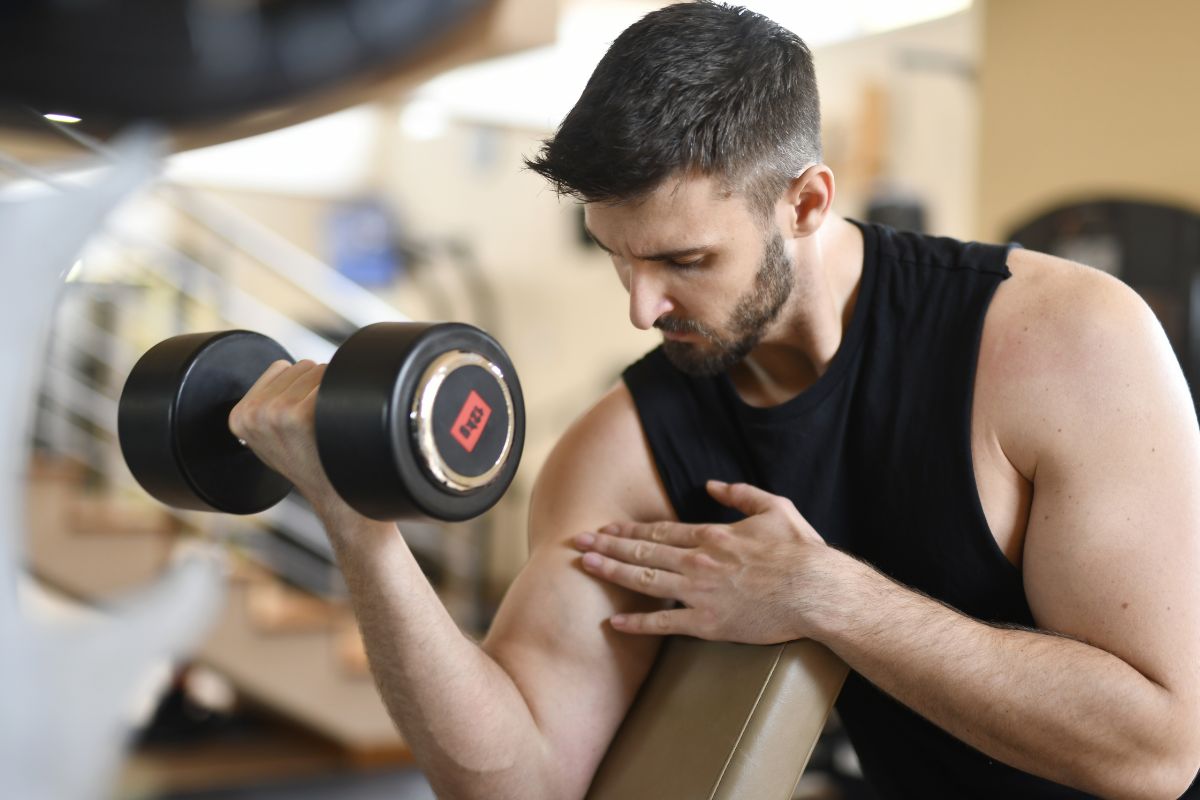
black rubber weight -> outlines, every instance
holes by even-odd
[[[147,492],[165,504],[180,508],[246,514],[259,512],[276,504],[291,491],[291,483],[262,463],[249,449],[239,444],[228,428],[228,414],[274,360],[293,360],[283,347],[270,338],[253,332],[236,330],[176,336],[153,346],[136,364],[126,382],[118,407],[118,434],[122,451],[132,474]]]
[[[380,323],[363,328],[342,344],[328,366],[319,389],[316,408],[316,431],[319,456],[330,482],[347,503],[366,516],[380,520],[432,518],[455,522],[475,517],[492,507],[509,487],[518,467],[524,440],[524,402],[516,372],[502,347],[485,332],[465,324]],[[513,435],[507,455],[490,482],[461,492],[440,481],[423,455],[415,436],[414,401],[418,387],[430,364],[444,354],[456,351],[478,354],[499,368],[511,399]],[[460,392],[474,389],[493,398],[487,403],[492,414],[506,408],[495,392],[495,380],[465,380],[470,374],[465,370]],[[490,430],[507,432],[509,419],[499,417],[485,428],[475,447],[494,458],[501,450],[488,438]],[[471,409],[463,400],[452,398],[447,401],[455,416]],[[435,425],[445,421],[435,406]],[[468,472],[480,468],[457,460]]]

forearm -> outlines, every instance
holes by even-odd
[[[875,685],[955,736],[996,759],[1035,774],[1105,796],[1144,796],[1158,784],[1158,765],[1164,762],[1164,731],[1169,731],[1172,707],[1170,694],[1116,656],[1078,641],[1046,633],[990,627],[898,584],[856,561],[851,568],[853,590],[838,592],[838,606],[821,620],[818,638]]]
[[[460,631],[425,578],[394,524],[372,522],[326,505],[321,515],[335,548],[364,638],[369,661],[385,705],[439,796],[458,798],[538,798],[541,788],[550,784],[541,773],[550,762],[545,756],[544,742],[527,705],[508,673]]]

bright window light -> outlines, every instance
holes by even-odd
[[[167,179],[187,184],[304,195],[337,196],[356,194],[371,185],[378,137],[378,109],[370,106],[357,106],[300,124],[251,137],[173,155],[167,161]]]
[[[446,120],[459,119],[545,131],[553,130],[578,98],[590,74],[616,35],[643,15],[665,4],[665,0],[573,0],[564,4],[556,44],[460,67],[437,77],[418,88],[416,98],[429,105],[417,106],[422,111],[437,107],[440,125]],[[798,33],[810,47],[818,48],[919,23],[968,10],[973,0],[843,0],[837,3],[799,2],[795,0],[736,0],[738,4],[762,13]],[[407,135],[421,136],[427,121],[419,113],[403,125]]]
[[[446,109],[437,101],[418,98],[407,104],[401,113],[400,120],[401,129],[410,138],[420,141],[436,139],[444,135],[448,128],[450,120]]]

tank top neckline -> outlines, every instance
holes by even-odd
[[[718,389],[739,415],[752,422],[768,423],[797,416],[819,404],[845,377],[864,338],[873,299],[878,270],[879,246],[878,234],[873,225],[846,218],[859,229],[863,236],[863,268],[857,297],[849,325],[844,332],[842,341],[824,373],[811,385],[793,397],[781,403],[763,407],[748,404],[741,397],[726,370],[717,376]]]

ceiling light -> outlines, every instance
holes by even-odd
[[[45,119],[54,122],[69,124],[75,124],[80,122],[81,118],[72,115],[56,113],[48,113],[43,115]]]

